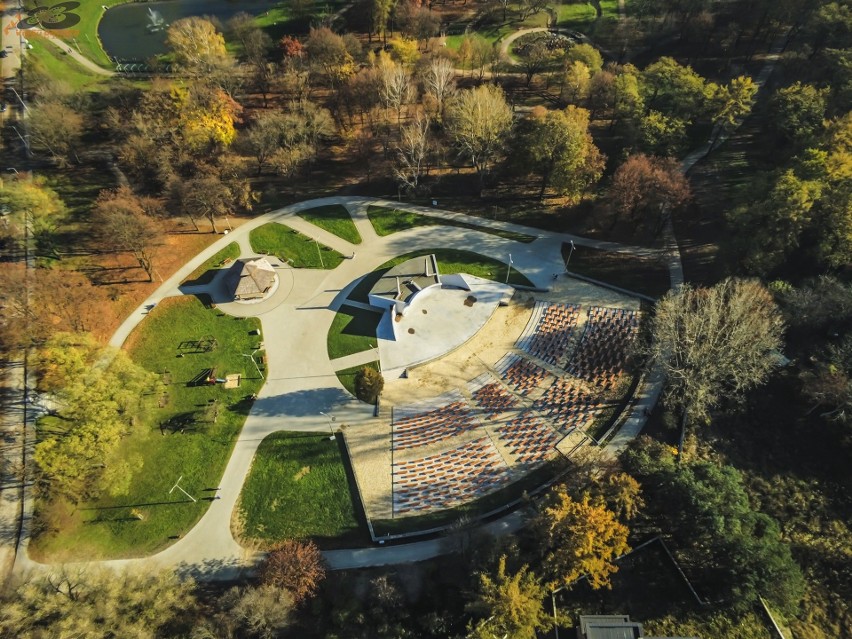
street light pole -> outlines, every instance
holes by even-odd
[[[370,346],[375,352],[379,368],[379,372],[381,375],[382,371],[382,370],[380,358],[380,353],[376,345],[373,345],[371,342]]]
[[[509,276],[510,278],[511,269],[513,262],[511,254],[509,254],[509,258],[507,266],[506,284],[508,284]]]
[[[180,490],[182,493],[194,502],[197,502],[197,500],[184,490],[179,484],[182,478],[182,474],[178,479],[175,484],[169,492],[168,494],[172,494],[172,492],[176,489]]]
[[[324,264],[319,245],[315,237],[314,239],[318,254],[321,264],[321,266],[324,270]]]
[[[565,266],[565,271],[568,272],[568,266],[574,250],[575,246],[573,240],[571,240],[570,243],[570,248],[568,258],[566,259]]]
[[[319,411],[320,414],[324,416],[328,419],[328,423],[331,435],[330,434],[329,440],[334,440],[335,438],[333,424],[336,420],[336,418],[322,411]]]

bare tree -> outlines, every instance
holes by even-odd
[[[428,133],[429,129],[429,119],[418,115],[411,123],[402,128],[399,143],[397,147],[397,154],[398,162],[394,169],[394,175],[401,184],[413,192],[417,190],[420,178],[423,173],[429,149]]]
[[[411,99],[412,89],[410,73],[403,66],[393,62],[389,62],[382,67],[381,72],[381,81],[382,99],[387,108],[392,108],[396,110],[397,114],[397,124],[400,125],[401,121],[402,110]]]
[[[725,398],[736,398],[748,390],[764,383],[775,366],[784,328],[782,317],[771,295],[759,281],[729,278],[708,289],[685,285],[669,294],[658,302],[652,324],[654,338],[649,347],[649,353],[654,362],[662,367],[668,378],[666,402],[681,414],[682,437],[689,419],[707,420],[710,411]]]
[[[56,162],[62,165],[66,165],[71,154],[77,159],[75,148],[79,143],[83,130],[83,116],[70,107],[60,102],[51,100],[37,104],[28,110],[28,124],[32,145],[36,149],[42,149],[48,151]]]
[[[435,97],[437,114],[441,120],[444,116],[444,111],[447,99],[453,95],[456,90],[455,77],[455,71],[450,60],[443,57],[438,57],[431,60],[423,73],[422,79],[425,91]]]
[[[142,203],[129,187],[124,186],[112,191],[103,191],[97,200],[93,212],[93,221],[97,229],[97,234],[103,246],[108,250],[131,253],[148,276],[149,281],[153,281],[154,263],[157,251],[163,244],[163,230],[159,223],[147,215]]]

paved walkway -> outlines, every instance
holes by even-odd
[[[575,245],[646,254],[659,252],[641,247],[628,247],[565,234],[537,230],[502,221],[487,220],[433,208],[412,206],[369,198],[334,197],[305,202],[256,218],[221,238],[190,261],[166,281],[127,318],[109,342],[119,348],[130,333],[163,298],[206,290],[217,294],[221,276],[206,287],[181,287],[180,283],[204,261],[232,241],[244,248],[250,230],[268,222],[283,223],[346,254],[358,249],[355,259],[346,259],[333,271],[296,269],[278,265],[279,289],[261,304],[219,304],[222,310],[236,314],[255,315],[261,319],[270,374],[245,424],[221,480],[221,499],[214,501],[197,525],[174,545],[148,559],[101,562],[107,566],[121,567],[138,563],[157,564],[202,578],[234,578],[241,569],[252,564],[252,557],[231,536],[230,519],[259,443],[269,434],[283,429],[322,432],[329,428],[324,412],[335,417],[335,423],[353,426],[373,419],[372,408],[355,400],[339,385],[335,370],[375,359],[372,350],[331,361],[327,357],[326,336],[337,309],[356,279],[403,252],[436,247],[471,250],[504,262],[511,252],[514,266],[540,287],[547,288],[553,273],[563,271],[561,249],[563,242],[574,240]],[[404,208],[432,216],[473,224],[486,229],[498,229],[536,236],[534,242],[521,243],[486,232],[454,227],[418,227],[380,238],[367,226],[366,209],[371,204]],[[340,203],[351,211],[365,241],[353,246],[294,215],[302,209]],[[434,541],[400,547],[342,551],[328,556],[333,567],[375,562],[386,563],[400,557],[423,558],[439,551]],[[21,551],[15,567],[22,570],[35,567]]]
[[[242,248],[250,230],[270,221],[302,226],[302,221],[292,219],[295,213],[309,207],[340,203],[349,209],[365,241],[355,248],[342,240],[323,237],[336,246],[357,251],[357,258],[345,261],[334,271],[296,271],[283,267],[278,271],[282,281],[276,298],[246,311],[261,318],[271,374],[244,426],[222,479],[222,499],[213,502],[198,524],[181,540],[153,557],[102,562],[105,566],[159,565],[201,578],[232,578],[253,564],[253,556],[234,541],[230,531],[231,515],[256,450],[262,438],[278,430],[325,431],[329,424],[319,411],[336,416],[336,424],[356,425],[371,419],[372,409],[352,399],[338,384],[334,372],[337,363],[320,356],[305,359],[304,353],[325,353],[325,339],[336,309],[351,287],[353,280],[402,252],[439,246],[472,250],[505,262],[511,251],[515,265],[538,286],[546,287],[554,272],[561,272],[561,243],[574,240],[575,245],[646,255],[661,253],[653,249],[623,246],[570,235],[536,230],[505,222],[482,219],[432,208],[410,206],[377,199],[336,197],[304,202],[259,217],[219,240],[186,264],[130,315],[109,342],[118,347],[160,299],[181,294],[180,283],[199,265],[235,239]],[[465,221],[483,227],[535,234],[538,239],[526,245],[490,234],[451,227],[417,228],[383,238],[376,237],[365,218],[366,207],[372,204],[403,208],[446,219]],[[326,552],[331,567],[337,569],[423,560],[449,550],[448,542],[435,540],[396,546]],[[639,391],[631,414],[606,448],[608,454],[617,455],[642,429],[647,411],[656,403],[664,381],[659,371],[652,371]],[[684,282],[676,239],[670,221],[665,227],[666,241],[663,251],[669,262],[673,287]],[[42,567],[29,560],[26,551],[33,502],[25,498],[23,528],[15,565],[18,571]],[[523,513],[515,513],[485,527],[498,533],[523,525]],[[761,85],[771,72],[783,44],[777,45],[757,79]],[[685,171],[712,149],[708,146],[688,155],[684,162]],[[299,229],[318,240],[322,232],[311,225]]]

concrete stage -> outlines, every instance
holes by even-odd
[[[383,374],[391,378],[401,376],[407,368],[437,359],[461,346],[476,334],[489,320],[501,301],[508,301],[514,293],[513,287],[464,274],[465,279],[471,287],[470,291],[444,286],[436,286],[425,289],[415,295],[406,313],[396,325],[396,340],[391,324],[394,320],[392,312],[385,311],[377,329],[379,356]],[[476,301],[471,304],[465,303],[471,295]]]

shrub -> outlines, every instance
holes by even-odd
[[[375,404],[384,387],[384,380],[382,374],[378,371],[369,367],[365,367],[356,373],[354,382],[356,397],[360,400],[367,403]]]

